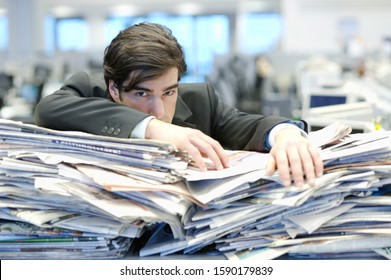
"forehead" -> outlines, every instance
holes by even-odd
[[[161,90],[165,89],[169,87],[177,86],[179,78],[179,72],[177,68],[174,67],[169,69],[161,75],[155,78],[138,83],[135,87],[136,88],[140,88],[152,90],[157,90],[161,89]]]

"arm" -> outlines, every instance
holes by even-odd
[[[270,151],[270,159],[266,167],[267,174],[272,175],[277,169],[281,180],[284,185],[291,185],[291,176],[296,185],[302,185],[305,179],[310,185],[314,185],[314,179],[322,175],[323,169],[323,164],[318,151],[302,134],[302,131],[292,125],[280,130],[276,133],[270,134],[270,131],[279,124],[289,121],[288,119],[279,117],[246,114],[228,106],[224,105],[214,93],[212,88],[207,88],[211,106],[206,102],[197,105],[202,108],[199,118],[203,120],[198,126],[202,127],[203,131],[207,133],[217,140],[227,149],[240,149],[264,152]],[[192,100],[189,96],[186,103],[189,107],[193,106],[192,112],[198,112],[195,106],[197,99]],[[211,118],[211,129],[202,126]],[[266,146],[268,140],[275,144],[271,147]],[[307,131],[307,123],[301,122],[305,131]],[[194,121],[197,120],[196,114],[193,115]],[[198,100],[205,100],[201,96]],[[274,139],[269,139],[269,135]]]
[[[209,158],[217,169],[220,170],[229,166],[229,159],[219,142],[197,129],[189,128],[163,122],[153,118],[149,123],[146,129],[145,136],[150,139],[158,139],[170,142],[175,144],[177,148],[187,152],[192,158],[196,166],[197,166],[202,170],[206,172],[207,168],[203,158]]]
[[[280,124],[289,121],[281,117],[244,114],[226,106],[217,100],[217,104],[216,117],[219,121],[216,125],[226,140],[221,139],[232,145],[229,141],[234,141],[241,146],[243,145],[245,150],[252,150],[264,152],[271,148],[269,160],[266,167],[266,173],[271,176],[275,171],[279,170],[279,176],[283,185],[287,186],[291,185],[292,179],[297,186],[302,186],[306,180],[310,185],[315,185],[315,178],[322,176],[323,172],[323,163],[319,152],[313,144],[303,135],[302,130],[292,124]],[[303,127],[304,131],[307,132],[307,126],[306,122],[300,122]],[[272,133],[274,127],[285,127],[279,130],[278,128],[276,133]],[[273,143],[272,147],[267,146],[268,143]]]
[[[79,72],[70,77],[58,91],[42,99],[36,107],[34,112],[36,124],[42,126],[58,130],[65,130],[82,131],[94,134],[127,138],[131,136],[142,137],[168,141],[174,144],[180,149],[188,151],[194,158],[198,166],[202,169],[206,169],[202,156],[210,157],[214,162],[217,168],[221,169],[228,166],[228,161],[222,148],[216,141],[197,130],[182,127],[162,122],[155,119],[150,119],[150,115],[141,112],[114,102],[106,98],[106,87],[102,79],[91,76],[84,72]],[[140,131],[140,127],[146,131]]]
[[[186,84],[181,86],[182,92],[181,97],[190,110],[192,114],[186,121],[193,124],[200,130],[218,141],[224,148],[234,150],[247,150],[265,152],[270,150],[265,146],[268,133],[275,125],[288,121],[290,119],[274,116],[267,116],[245,113],[223,103],[216,94],[211,86],[207,84]]]
[[[106,98],[106,87],[102,79],[91,76],[84,72],[80,72],[71,76],[58,91],[42,99],[35,108],[34,116],[37,125],[59,130],[65,130],[82,131],[94,134],[119,137],[128,139],[136,124],[149,115],[116,103],[111,101]]]

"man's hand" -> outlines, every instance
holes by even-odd
[[[148,124],[145,135],[147,139],[154,139],[167,141],[176,145],[178,149],[185,151],[192,157],[195,162],[195,165],[205,172],[207,168],[203,158],[209,158],[218,170],[229,167],[229,160],[224,150],[218,142],[200,131],[195,129],[182,127],[160,121],[161,120],[153,119]]]
[[[300,132],[296,129],[288,128],[283,128],[275,137],[275,143],[270,152],[270,157],[266,167],[266,174],[270,176],[278,169],[281,181],[284,186],[290,186],[293,178],[295,186],[303,186],[305,179],[312,187],[315,183],[315,178],[323,175],[323,164],[318,150],[309,140],[302,136]]]

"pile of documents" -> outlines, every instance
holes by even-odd
[[[0,257],[8,259],[17,258],[75,258],[79,259],[88,258],[119,258],[125,255],[136,238],[140,237],[148,226],[161,222],[168,223],[175,238],[184,238],[184,232],[179,218],[191,204],[190,200],[162,191],[153,191],[159,186],[167,185],[167,189],[180,190],[181,177],[174,175],[188,166],[187,154],[180,153],[173,145],[161,142],[130,139],[126,140],[92,135],[78,132],[62,132],[0,119]],[[100,185],[93,180],[95,172],[104,175],[106,171],[118,177],[106,178],[107,184]],[[132,190],[141,190],[144,192],[113,192],[110,188],[115,188],[117,183],[124,184]]]
[[[271,177],[265,176],[265,167],[269,154],[244,151],[228,151],[232,166],[227,169],[202,172],[191,166],[189,156],[169,143],[147,140],[119,139],[76,132],[62,132],[0,119],[0,257],[6,259],[21,258],[77,259],[122,258],[134,247],[142,248],[137,252],[140,256],[178,254],[223,254],[229,259],[272,259],[287,256],[291,258],[391,258],[391,133],[382,131],[362,134],[350,134],[351,127],[336,123],[308,137],[320,148],[325,167],[325,174],[316,180],[315,186],[284,187],[279,183],[278,172]],[[143,236],[150,237],[145,243]]]
[[[351,128],[338,123],[310,135],[314,143],[320,147],[325,166],[325,175],[317,179],[314,187],[307,185],[303,187],[284,187],[279,183],[278,174],[269,179],[263,175],[261,169],[226,178],[212,179],[205,178],[193,182],[188,180],[189,189],[202,191],[194,195],[207,207],[194,207],[183,219],[186,236],[184,240],[160,238],[158,233],[140,252],[141,256],[156,254],[164,255],[180,252],[190,254],[198,252],[223,253],[228,259],[271,259],[283,257],[300,258],[391,258],[391,136],[390,132],[377,131],[372,133],[349,135]],[[252,161],[252,166],[264,166],[267,158],[263,161],[259,156],[256,161]]]

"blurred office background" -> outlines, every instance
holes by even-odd
[[[170,28],[184,48],[189,71],[183,76],[182,82],[210,82],[225,102],[251,113],[277,114],[288,117],[308,119],[313,130],[337,119],[351,123],[359,132],[381,128],[390,129],[391,101],[391,30],[391,1],[387,0],[155,0],[132,1],[126,0],[0,0],[0,117],[33,123],[32,112],[37,101],[42,97],[55,91],[68,76],[81,69],[100,76],[104,49],[121,29],[133,24],[146,21],[162,23]]]

